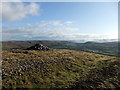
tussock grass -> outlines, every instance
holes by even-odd
[[[63,50],[65,49],[57,50],[43,51],[27,50],[23,50],[15,49],[17,50],[3,51],[2,74],[3,84],[1,85],[5,88],[80,88],[115,88],[120,86],[120,62],[117,57],[110,56],[80,51],[70,50]]]

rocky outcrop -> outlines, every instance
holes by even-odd
[[[26,49],[29,50],[34,50],[47,51],[51,49],[46,46],[41,45],[43,44],[35,44],[35,45],[28,48]]]

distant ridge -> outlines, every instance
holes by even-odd
[[[31,48],[30,47],[35,45],[36,44],[41,44],[50,48],[55,49],[68,49],[72,50],[85,51],[95,51],[95,53],[107,54],[108,55],[113,55],[117,56],[120,55],[120,51],[118,50],[120,47],[120,42],[106,42],[102,43],[101,41],[101,43],[95,42],[91,42],[91,41],[83,43],[77,43],[70,41],[53,41],[55,40],[51,41],[48,41],[44,40],[46,41],[42,40],[44,41],[37,40],[39,41],[35,40],[37,41],[2,41],[2,50],[8,50],[17,49],[21,49],[26,50],[27,48]],[[30,50],[36,50],[35,48],[33,49],[33,48]],[[37,48],[38,51],[39,49]]]

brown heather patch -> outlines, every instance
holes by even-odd
[[[17,50],[3,51],[2,74],[2,79],[3,81],[2,86],[5,88],[54,88],[92,88],[112,88],[119,87],[120,85],[120,76],[119,78],[120,70],[120,62],[117,57],[110,56],[91,53],[81,51],[69,50],[63,50],[65,49],[59,50],[42,51],[32,50],[23,50],[15,49]]]

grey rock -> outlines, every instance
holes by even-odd
[[[35,44],[35,45],[28,48],[25,50],[36,50],[43,51],[47,51],[51,49],[49,48],[48,47],[41,44]]]

